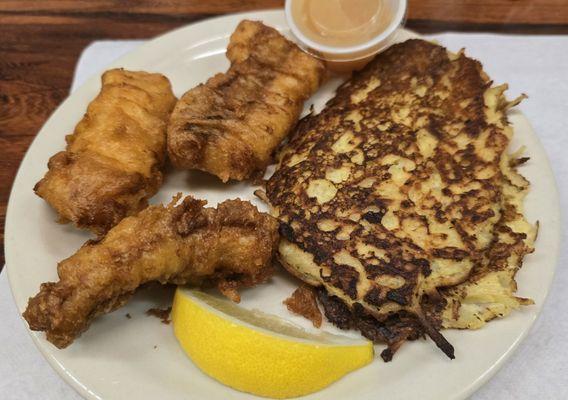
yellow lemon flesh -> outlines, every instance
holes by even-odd
[[[283,398],[302,396],[322,389],[346,374],[371,362],[374,356],[372,343],[366,340],[354,339],[327,333],[313,334],[277,317],[257,311],[246,310],[227,300],[189,289],[178,288],[174,300],[172,318],[175,335],[186,353],[200,369],[213,378],[232,388],[264,397]]]

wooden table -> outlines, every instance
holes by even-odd
[[[4,263],[3,229],[9,192],[18,167],[26,150],[43,123],[68,94],[77,58],[88,43],[100,39],[122,39],[149,38],[193,21],[215,15],[257,9],[282,7],[284,0],[56,0],[34,0],[20,1],[0,0],[0,242],[0,269]],[[479,30],[521,33],[568,33],[568,0],[410,0],[408,25],[413,29],[424,32],[447,30]]]

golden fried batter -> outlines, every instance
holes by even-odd
[[[187,197],[176,207],[177,197],[167,206],[151,206],[134,216],[125,218],[99,241],[88,241],[77,253],[58,264],[59,282],[43,283],[37,295],[29,300],[28,306],[23,315],[32,330],[46,331],[48,340],[61,349],[66,347],[87,328],[96,316],[109,312],[125,304],[138,287],[148,282],[157,281],[161,283],[201,285],[206,282],[234,288],[239,285],[253,285],[266,278],[266,269],[271,267],[272,258],[278,240],[277,223],[271,216],[260,212],[247,201],[231,200],[221,203],[217,209],[203,207],[206,202]]]
[[[84,117],[77,125],[73,134],[66,137],[67,149],[56,154],[49,160],[49,170],[43,179],[37,183],[34,189],[37,195],[45,199],[59,214],[60,222],[73,222],[79,227],[88,229],[98,234],[104,233],[126,216],[134,214],[147,206],[147,199],[156,193],[163,180],[161,169],[165,157],[166,123],[176,101],[167,78],[162,75],[113,69],[102,74],[102,90],[90,104]]]
[[[273,151],[296,123],[303,107],[303,102],[315,92],[323,80],[325,68],[323,63],[303,52],[294,44],[287,40],[274,29],[257,22],[246,21],[241,22],[232,36],[227,51],[227,56],[232,65],[226,73],[218,74],[185,94],[176,105],[168,127],[168,153],[175,166],[184,169],[200,169],[216,175],[224,182],[230,179],[241,180],[251,177],[254,172],[263,170],[270,161]]]

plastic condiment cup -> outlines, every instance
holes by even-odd
[[[389,46],[394,42],[398,29],[404,24],[407,10],[407,0],[384,0],[384,5],[390,10],[391,20],[384,30],[371,39],[362,43],[351,46],[332,46],[319,43],[309,38],[303,33],[294,19],[292,8],[292,3],[297,0],[286,0],[285,5],[285,13],[288,25],[301,48],[305,51],[321,59],[325,60],[330,69],[339,72],[347,72],[359,69],[365,66],[375,55]]]

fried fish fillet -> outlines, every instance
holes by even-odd
[[[274,29],[257,22],[245,20],[240,23],[231,37],[226,53],[232,67],[225,73],[217,74],[206,82],[186,92],[176,105],[168,127],[168,154],[175,166],[182,169],[199,169],[218,176],[222,181],[247,179],[256,172],[261,171],[267,166],[275,149],[297,122],[305,101],[317,90],[323,80],[325,69],[323,63],[300,50],[296,45],[286,39]]]
[[[162,182],[162,167],[165,157],[167,120],[175,104],[176,99],[167,78],[160,74],[112,69],[103,74],[101,91],[89,105],[86,114],[76,127],[74,133],[66,137],[67,149],[56,154],[49,160],[49,170],[43,179],[36,184],[34,191],[45,200],[58,212],[60,222],[69,222],[98,234],[104,233],[126,216],[133,214],[147,206],[147,199],[156,193]]]
[[[453,348],[439,332],[440,322],[422,308],[424,299],[439,297],[438,288],[456,285],[466,280],[484,252],[492,244],[494,228],[502,213],[502,174],[499,164],[513,134],[505,113],[512,104],[505,100],[502,87],[491,88],[491,82],[478,62],[460,54],[450,54],[443,47],[421,40],[410,40],[391,47],[339,88],[335,96],[320,114],[309,116],[302,120],[284,150],[277,170],[267,184],[267,194],[273,213],[281,222],[280,231],[283,237],[279,247],[279,258],[288,270],[309,284],[323,287],[353,310],[364,311],[379,321],[385,321],[397,314],[412,315],[419,321],[423,329],[449,357],[453,357]]]
[[[234,200],[224,201],[216,209],[203,207],[205,202],[188,196],[176,207],[177,197],[167,206],[150,206],[135,216],[125,218],[100,240],[87,242],[77,253],[58,264],[59,282],[42,283],[39,294],[29,300],[28,306],[23,315],[32,330],[45,331],[49,341],[59,348],[66,347],[87,328],[95,317],[114,310],[126,303],[139,286],[155,281],[165,284],[182,284],[200,285],[204,283],[212,283],[234,300],[239,300],[236,290],[239,286],[253,285],[266,279],[269,274],[278,239],[277,223],[270,215],[261,213],[249,202]]]

